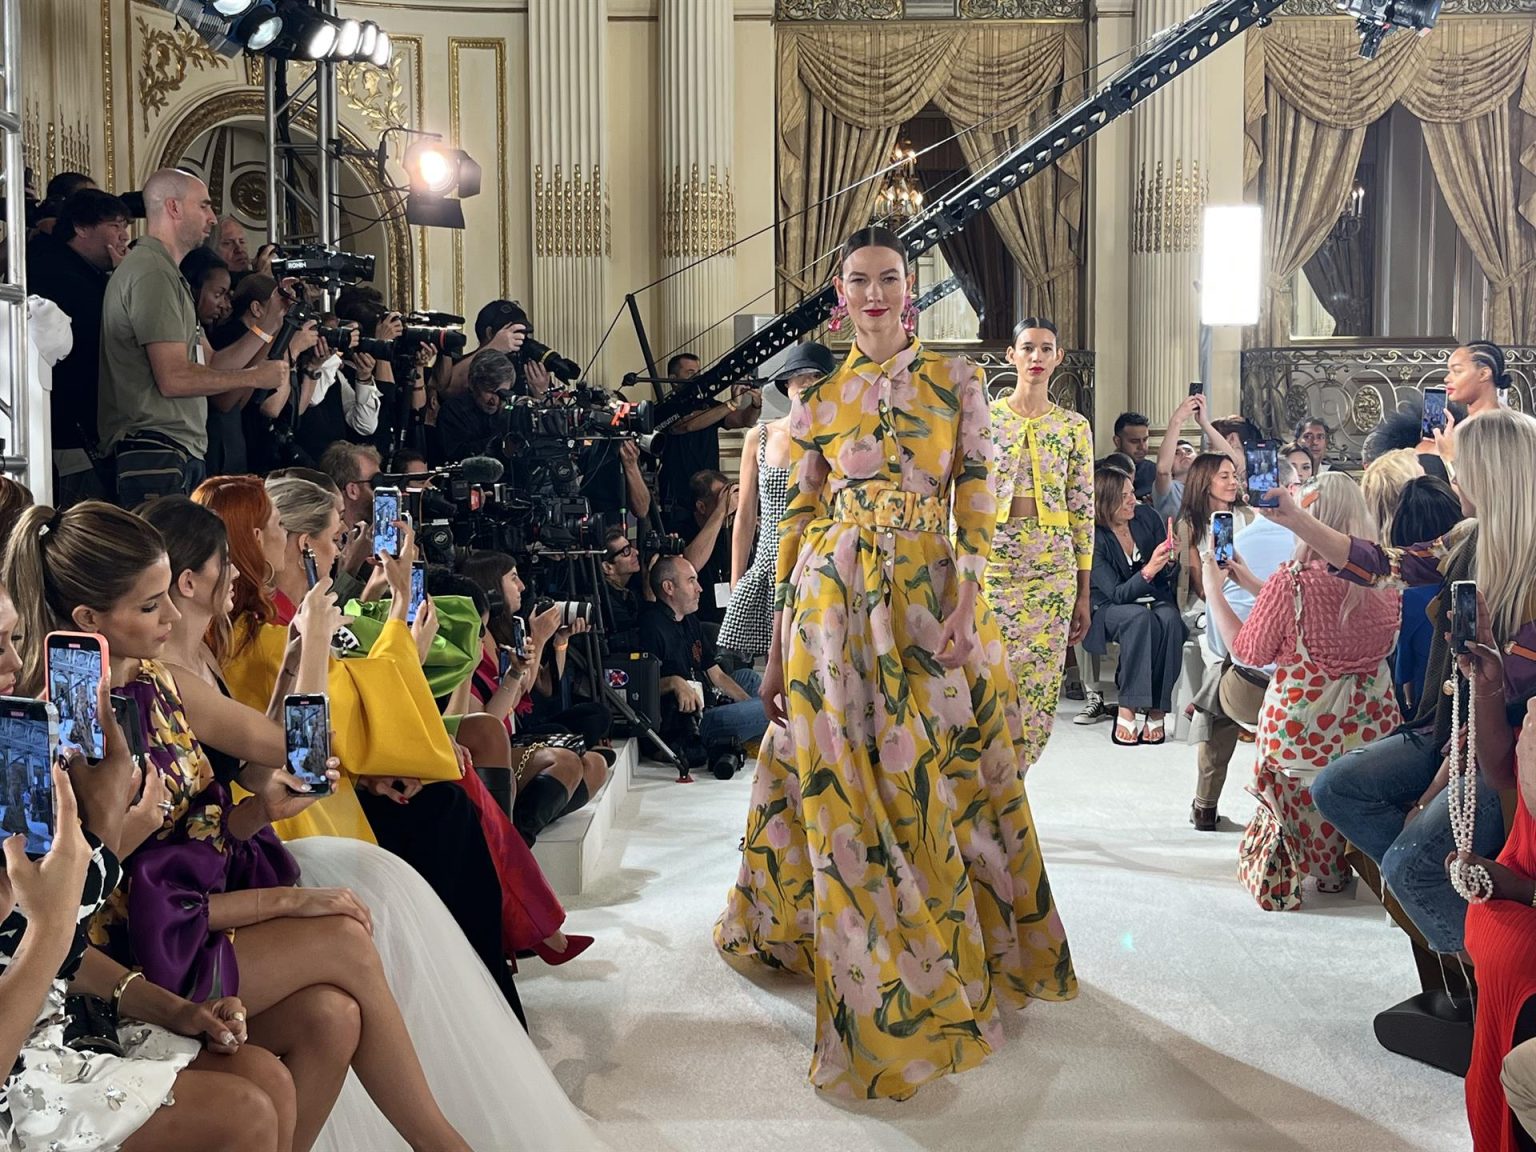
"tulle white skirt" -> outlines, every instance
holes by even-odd
[[[439,898],[414,869],[393,854],[365,842],[333,837],[311,837],[287,843],[302,869],[301,884],[311,887],[351,888],[371,910],[376,947],[435,1096],[445,1115],[476,1152],[596,1152],[606,1148],[592,1132],[585,1116],[571,1103]],[[374,1106],[353,1073],[349,1075],[341,1096],[315,1147],[315,1152],[409,1152],[408,1147]]]

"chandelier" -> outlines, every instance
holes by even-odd
[[[908,140],[901,140],[896,143],[889,158],[885,179],[877,194],[873,220],[888,225],[903,225],[921,212],[923,197],[915,172],[917,154]]]
[[[1366,195],[1365,185],[1357,178],[1354,182],[1341,213],[1332,230],[1332,237],[1339,241],[1349,241],[1356,237],[1363,227]]]

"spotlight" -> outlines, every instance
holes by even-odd
[[[270,3],[262,3],[241,19],[235,28],[235,38],[244,42],[247,51],[251,53],[264,53],[277,39],[283,29],[283,21]]]
[[[481,167],[464,150],[444,146],[439,137],[432,136],[412,144],[406,151],[403,161],[409,183],[409,191],[405,215],[408,223],[426,226],[464,228],[464,218],[460,200],[479,194],[483,175]],[[449,198],[456,191],[458,199]]]
[[[365,57],[372,57],[379,32],[377,25],[370,21],[364,21],[360,29],[360,38],[358,46],[358,53]]]
[[[368,57],[372,64],[380,68],[387,67],[392,60],[392,42],[388,34],[382,31],[378,32],[374,50]]]
[[[211,6],[216,13],[228,17],[236,17],[241,15],[251,8],[256,0],[212,0]]]
[[[352,59],[357,56],[362,28],[356,20],[344,19],[340,24],[335,44],[331,53],[339,59]]]
[[[300,54],[306,58],[318,61],[332,54],[341,31],[336,24],[322,17],[316,17],[305,26],[299,34],[298,43]]]

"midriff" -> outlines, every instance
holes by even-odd
[[[1011,502],[1008,519],[1013,520],[1025,519],[1033,520],[1038,518],[1037,504],[1034,496],[1014,496]]]

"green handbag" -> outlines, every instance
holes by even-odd
[[[472,599],[461,596],[440,596],[431,598],[439,620],[439,627],[424,664],[424,671],[434,698],[451,695],[474,671],[481,659],[481,619]],[[345,654],[348,658],[364,656],[371,650],[389,616],[391,601],[384,599],[369,602],[349,601],[343,611],[354,620],[348,627],[359,642],[359,648]]]

